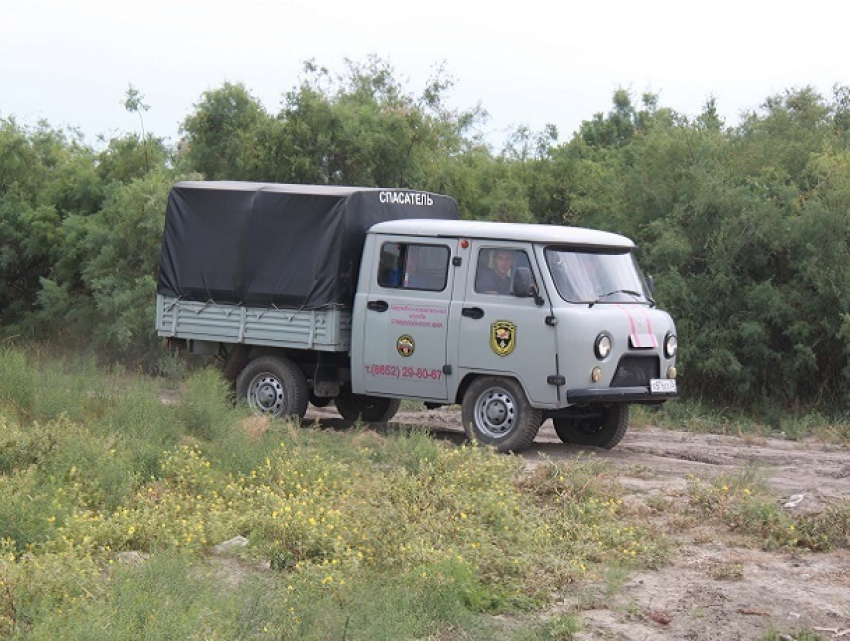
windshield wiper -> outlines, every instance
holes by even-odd
[[[633,290],[623,289],[619,289],[611,291],[599,296],[595,301],[589,303],[589,307],[591,307],[598,303],[602,302],[605,298],[619,293],[623,293],[631,295],[637,298],[644,297],[641,293]]]

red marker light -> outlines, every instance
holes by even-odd
[[[469,247],[469,241],[465,239],[463,239],[460,244],[461,246],[461,248],[465,249]]]

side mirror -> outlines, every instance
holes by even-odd
[[[648,275],[646,280],[650,295],[654,295],[654,278],[652,275]]]
[[[513,278],[512,291],[513,296],[523,298],[533,296],[532,287],[532,281],[530,269],[523,267],[517,267],[514,272]]]
[[[530,269],[525,267],[517,267],[514,271],[512,292],[513,296],[523,298],[533,297],[538,306],[543,304],[543,299],[539,296],[536,285],[533,280]]]

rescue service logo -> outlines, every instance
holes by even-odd
[[[491,348],[498,356],[507,356],[514,350],[516,343],[516,326],[512,323],[508,321],[496,321],[491,326]]]
[[[396,346],[398,353],[403,357],[409,357],[415,352],[415,340],[409,335],[404,334],[398,338]]]

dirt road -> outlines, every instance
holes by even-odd
[[[759,438],[685,433],[650,427],[633,428],[613,451],[563,446],[547,421],[533,446],[522,455],[529,469],[547,458],[557,460],[588,454],[608,461],[617,469],[628,506],[645,513],[650,522],[665,530],[676,546],[670,564],[659,570],[633,573],[613,590],[600,589],[597,595],[580,594],[560,606],[569,611],[579,605],[585,628],[578,639],[653,640],[738,640],[763,639],[771,632],[788,635],[801,630],[816,631],[823,639],[850,639],[850,549],[827,553],[793,552],[766,552],[741,543],[726,528],[676,520],[677,505],[685,506],[687,479],[692,476],[704,479],[754,468],[766,479],[783,506],[790,501],[798,505],[787,510],[812,511],[837,500],[850,500],[850,448],[813,442],[794,442],[776,438]],[[458,409],[442,408],[433,411],[400,412],[394,423],[426,426],[438,437],[459,443],[464,441]],[[336,412],[312,409],[308,416],[332,427],[340,421]],[[658,503],[670,505],[671,510],[657,510]]]

